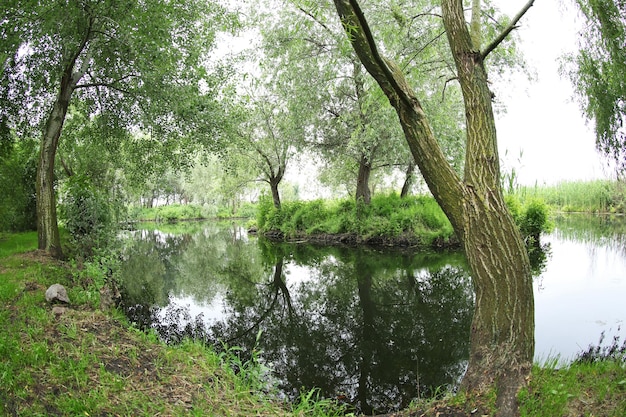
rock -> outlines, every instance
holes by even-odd
[[[51,303],[57,302],[70,303],[67,293],[66,289],[60,284],[53,284],[46,290],[45,295],[46,300]]]

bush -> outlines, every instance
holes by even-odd
[[[528,202],[524,205],[523,213],[520,217],[518,223],[521,232],[524,239],[531,239],[531,242],[539,243],[541,233],[546,233],[550,231],[552,227],[549,221],[549,207],[542,201],[535,199]]]
[[[107,196],[91,184],[88,177],[81,175],[74,175],[65,182],[61,195],[60,218],[70,236],[70,241],[79,256],[90,258],[93,254],[94,248],[107,246],[114,234],[114,224],[113,207],[109,204]]]
[[[550,211],[548,205],[542,200],[535,198],[527,200],[523,206],[520,200],[514,195],[506,195],[505,201],[513,218],[518,226],[523,239],[528,244],[538,244],[542,233],[549,233],[552,228],[552,224],[549,219]]]

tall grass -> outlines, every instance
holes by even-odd
[[[603,344],[604,336],[603,333],[597,346],[592,346],[578,354],[577,359],[565,366],[558,368],[560,362],[557,357],[547,361],[543,366],[534,365],[530,384],[519,393],[520,416],[621,416],[626,415],[626,342],[621,344],[617,335],[608,346]]]
[[[519,187],[515,193],[521,200],[532,199],[540,199],[558,211],[571,212],[612,213],[626,213],[626,184],[619,181],[595,180],[593,181],[565,181],[553,186],[527,186]]]

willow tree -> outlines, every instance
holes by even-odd
[[[147,149],[154,149],[151,143],[158,142],[172,158],[185,156],[176,150],[184,139],[211,137],[215,130],[216,113],[212,92],[214,83],[205,64],[216,33],[223,21],[224,9],[213,2],[193,1],[184,2],[156,1],[76,0],[43,2],[7,0],[0,15],[0,36],[17,33],[7,48],[5,44],[0,51],[3,62],[0,84],[2,115],[0,124],[26,135],[38,130],[41,138],[40,152],[36,183],[39,248],[56,257],[62,257],[57,221],[54,172],[56,154],[70,103],[79,101],[85,106],[87,115],[97,116],[100,130],[111,148],[118,148],[122,140],[128,139],[127,129],[140,129],[151,137],[144,144]]]
[[[595,122],[596,145],[598,150],[614,160],[619,172],[626,173],[626,90],[626,51],[624,47],[626,43],[626,3],[622,1],[606,0],[574,0],[587,22],[580,35],[580,46],[578,52],[570,58],[569,75],[575,87],[578,98],[586,117]]]
[[[385,93],[397,113],[412,154],[430,190],[450,220],[461,242],[470,266],[476,299],[471,331],[471,344],[468,368],[461,385],[464,390],[485,394],[495,387],[499,414],[505,416],[514,415],[517,411],[516,394],[530,372],[534,351],[534,301],[530,263],[521,236],[505,204],[501,187],[498,149],[492,102],[484,59],[501,43],[532,4],[531,0],[500,34],[483,48],[480,41],[480,1],[473,1],[473,37],[465,17],[462,0],[440,0],[440,10],[456,70],[456,79],[461,86],[466,118],[466,148],[464,172],[459,176],[448,162],[436,139],[427,115],[405,76],[394,62],[382,56],[357,0],[334,0],[337,11],[354,49],[367,70]]]

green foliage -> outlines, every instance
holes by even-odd
[[[548,205],[542,200],[535,198],[526,200],[523,204],[517,196],[509,194],[504,198],[511,214],[519,228],[523,238],[527,244],[538,244],[541,233],[549,233],[552,229],[552,224],[549,219],[550,211]]]
[[[9,147],[0,157],[0,196],[0,231],[15,231],[34,230],[36,225],[35,178],[37,166],[35,141],[23,141]]]
[[[116,229],[116,219],[114,215],[114,208],[109,201],[106,193],[93,186],[89,178],[81,175],[74,175],[65,182],[61,197],[60,216],[70,237],[70,243],[74,248],[77,255],[88,258],[94,254],[94,250],[106,248],[110,242]]]
[[[155,217],[156,221],[174,222],[180,220],[195,220],[205,218],[200,207],[193,205],[186,205],[174,204],[172,205],[161,206],[155,209]]]
[[[552,226],[549,220],[549,210],[547,206],[543,201],[537,200],[530,200],[524,205],[523,212],[518,223],[522,236],[531,238],[538,243],[541,233],[546,233],[550,231]]]
[[[172,204],[150,208],[132,207],[129,213],[129,217],[138,221],[151,221],[172,223],[178,221],[208,219],[213,218],[226,219],[230,219],[234,217],[241,218],[251,218],[258,214],[256,205],[251,203],[243,203],[234,215],[231,208],[222,206],[218,207],[206,204],[201,206],[196,204]]]
[[[454,233],[448,220],[435,201],[429,197],[415,197],[401,198],[396,194],[374,196],[370,204],[355,203],[353,199],[330,201],[318,200],[307,202],[284,202],[279,210],[272,206],[270,198],[265,197],[260,200],[257,213],[257,225],[260,232],[279,231],[290,237],[302,235],[331,234],[352,234],[360,239],[393,238],[404,236],[429,246],[436,237],[447,241]]]
[[[623,75],[626,70],[626,54],[624,48],[626,41],[626,2],[609,0],[575,0],[586,21],[581,32],[580,45],[575,56],[569,56],[569,66],[565,69],[576,89],[580,104],[587,118],[594,121],[597,148],[605,154],[613,158],[622,172],[626,169],[626,131],[624,131],[626,88]]]
[[[524,417],[545,416],[564,416],[575,415],[616,417],[626,415],[626,397],[624,393],[626,386],[626,368],[623,361],[609,360],[593,363],[574,363],[558,369],[549,364],[542,367],[537,365],[533,367],[531,380],[529,386],[521,391],[518,397],[520,404],[520,415]]]

